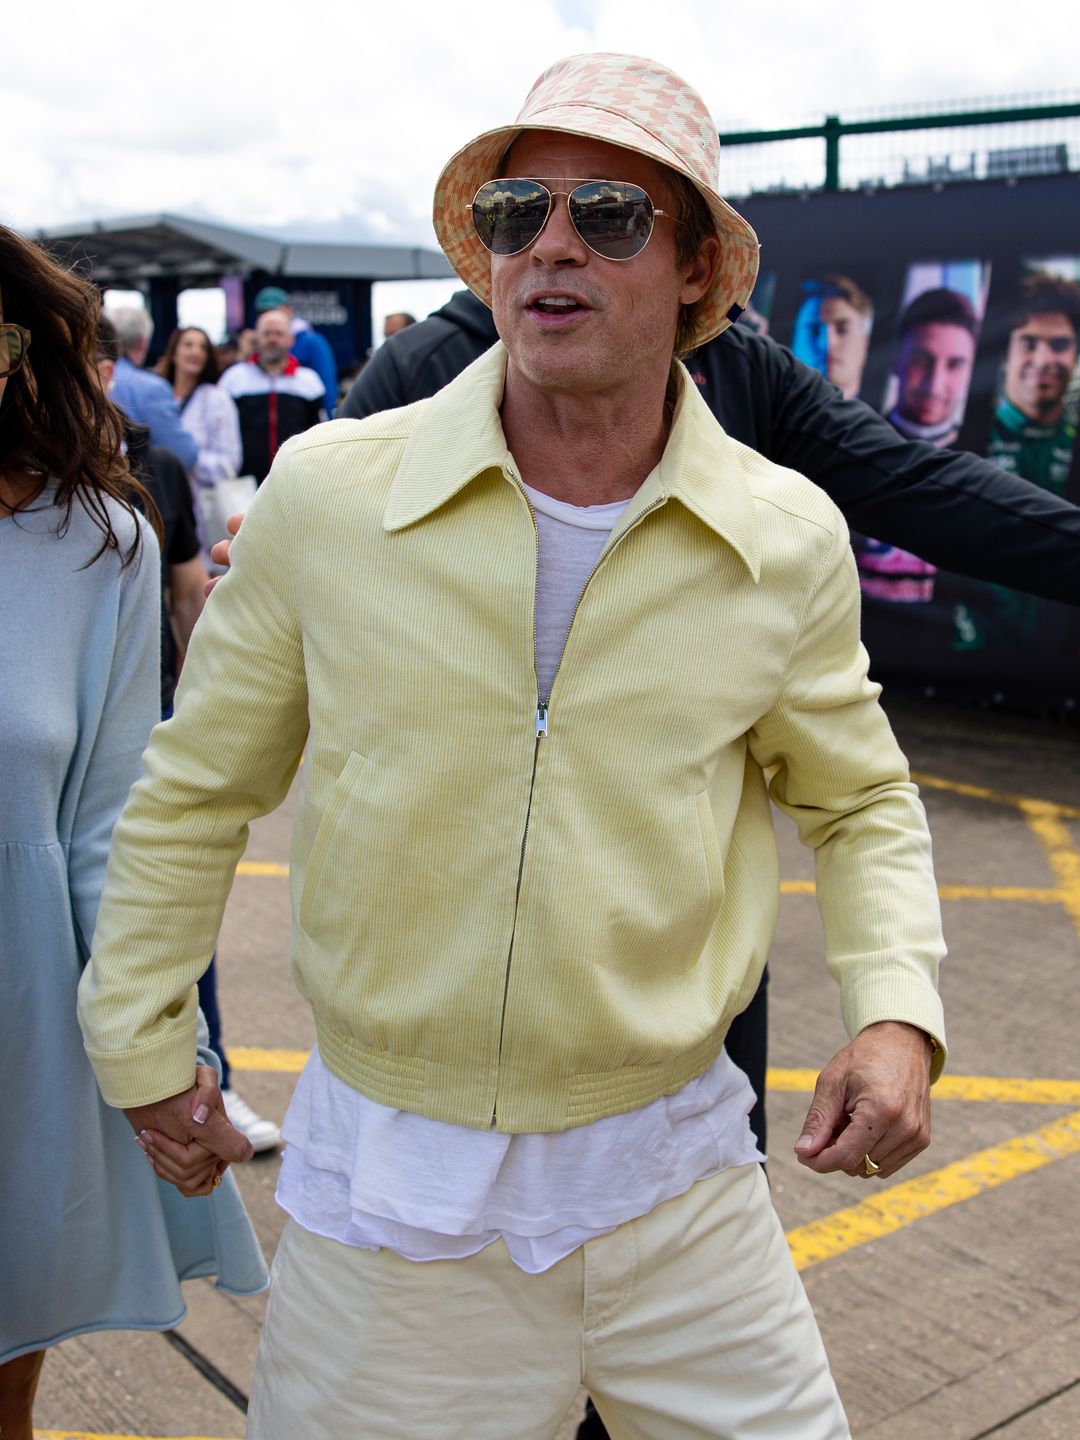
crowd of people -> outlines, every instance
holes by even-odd
[[[32,1104],[4,1107],[0,1221],[6,1284],[0,1315],[0,1433],[26,1440],[44,1351],[70,1335],[101,1328],[170,1329],[184,1314],[179,1281],[207,1274],[242,1295],[266,1285],[265,1267],[229,1168],[282,1138],[231,1086],[214,981],[217,932],[251,818],[279,804],[307,756],[291,864],[296,900],[290,953],[319,1038],[288,1111],[278,1197],[288,1216],[254,1377],[249,1436],[551,1437],[583,1378],[595,1398],[583,1434],[842,1440],[848,1423],[764,1182],[765,969],[778,893],[770,798],[815,849],[828,964],[841,985],[851,1042],[825,1064],[795,1154],[809,1170],[869,1181],[897,1174],[929,1141],[929,1089],[946,1061],[936,970],[943,948],[926,820],[868,674],[845,515],[862,529],[968,575],[1077,603],[1079,511],[995,464],[939,446],[918,384],[898,397],[913,439],[767,337],[733,323],[749,302],[759,263],[754,231],[719,195],[716,135],[701,96],[668,69],[639,57],[588,54],[559,62],[538,79],[516,120],[480,135],[450,159],[435,194],[435,229],[466,291],[426,322],[398,314],[330,426],[338,379],[327,343],[269,286],[230,365],[198,327],[178,328],[151,371],[146,310],[101,311],[97,292],[29,241],[0,226],[0,716],[9,753],[0,806],[0,1041]],[[841,369],[864,359],[869,312],[859,289],[837,275],[815,297],[813,343]],[[261,489],[209,603],[208,499],[240,475]],[[1029,317],[1017,337],[1016,395],[1040,346],[1060,358],[1063,338]],[[911,309],[908,331],[971,323]]]

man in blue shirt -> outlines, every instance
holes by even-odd
[[[116,330],[122,354],[116,363],[110,397],[132,422],[149,430],[151,443],[168,448],[186,469],[191,469],[197,458],[198,446],[194,437],[183,428],[178,407],[169,384],[164,378],[143,369],[153,329],[153,320],[144,308],[124,307],[110,312],[110,318]]]

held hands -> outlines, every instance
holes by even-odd
[[[226,1116],[215,1069],[208,1066],[196,1066],[196,1083],[187,1090],[157,1102],[124,1110],[135,1132],[136,1142],[147,1156],[158,1176],[171,1183],[186,1197],[210,1194],[229,1164],[248,1161],[254,1153],[250,1142],[231,1125]]]
[[[930,1137],[930,1064],[933,1051],[929,1037],[916,1027],[899,1022],[882,1022],[867,1027],[836,1055],[821,1072],[795,1152],[799,1162],[819,1173],[842,1171],[854,1177],[868,1178],[863,1158],[869,1156],[876,1167],[874,1178],[888,1178],[927,1147]]]
[[[215,543],[210,552],[211,558],[216,564],[228,568],[230,564],[230,558],[231,540],[222,540]],[[235,537],[239,531],[244,518],[242,514],[236,514],[229,517],[226,523],[227,528],[231,536]],[[204,594],[207,598],[221,577],[215,577],[210,579],[204,588]]]

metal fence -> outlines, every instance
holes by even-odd
[[[1080,93],[1071,93],[959,102],[939,107],[931,114],[907,107],[890,107],[855,117],[828,116],[823,122],[770,130],[721,132],[721,192],[736,197],[775,191],[879,189],[905,185],[942,185],[990,179],[1015,180],[1027,176],[1080,171]]]

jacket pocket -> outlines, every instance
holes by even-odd
[[[702,852],[707,882],[707,902],[705,920],[697,939],[693,953],[698,954],[714,924],[725,894],[724,861],[716,831],[709,791],[703,791],[696,795],[695,802],[701,836]]]
[[[305,869],[297,916],[300,927],[309,933],[313,902],[318,893],[320,881],[325,871],[327,859],[347,803],[351,795],[365,783],[371,768],[369,760],[358,752],[351,752],[334,784],[329,801],[318,826]]]

